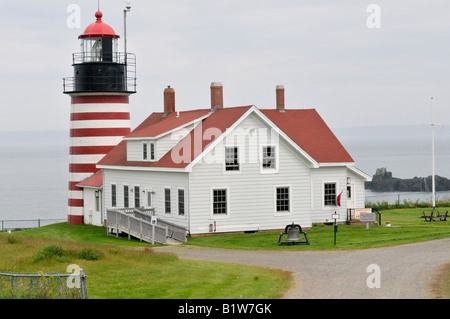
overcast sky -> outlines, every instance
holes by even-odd
[[[436,122],[450,124],[450,0],[343,1],[297,0],[134,0],[128,18],[128,51],[137,55],[138,93],[130,98],[133,129],[152,112],[163,110],[163,90],[168,84],[175,88],[177,110],[210,107],[210,82],[223,82],[225,106],[255,105],[261,108],[275,108],[275,88],[278,83],[286,87],[286,108],[316,108],[331,128],[383,125],[421,125],[430,121],[430,96],[434,97]],[[2,43],[1,58],[1,105],[0,130],[69,130],[70,98],[63,94],[62,78],[73,76],[71,55],[80,51],[78,36],[95,19],[97,0],[62,1],[50,0],[3,0],[0,18]],[[111,26],[123,37],[123,11],[125,0],[103,0],[100,5],[104,22]],[[69,27],[67,21],[71,14],[67,9],[72,4],[80,7],[80,28]],[[376,4],[381,11],[378,21],[375,11],[367,10],[370,4]]]

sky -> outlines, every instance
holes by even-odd
[[[127,17],[128,51],[137,55],[137,93],[130,97],[132,129],[152,113],[163,111],[163,90],[169,85],[176,90],[176,109],[185,110],[210,107],[210,82],[223,82],[225,106],[255,105],[260,108],[275,108],[275,85],[284,85],[286,92],[286,108],[315,108],[331,128],[389,125],[422,125],[431,121],[431,96],[433,101],[435,121],[441,124],[450,124],[450,2],[446,0],[399,0],[393,1],[329,0],[135,0]],[[72,54],[80,51],[79,35],[95,20],[98,0],[16,0],[3,2],[0,18],[2,43],[0,88],[2,97],[0,123],[0,131],[37,130],[69,130],[70,97],[63,93],[63,77],[73,77]],[[126,0],[104,0],[99,2],[104,22],[110,25],[121,38],[119,46],[123,47],[123,11]],[[79,8],[79,28],[74,22],[74,12],[69,10],[74,5]]]

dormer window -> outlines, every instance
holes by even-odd
[[[148,160],[148,145],[145,141],[142,145],[143,147],[143,159],[144,161]]]
[[[142,157],[144,161],[154,161],[156,160],[155,143],[153,142],[143,142],[142,147],[142,152],[143,156]]]

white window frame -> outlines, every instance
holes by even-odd
[[[270,144],[260,145],[260,173],[263,174],[273,174],[278,173],[279,167],[279,145]],[[264,151],[262,150],[267,147],[271,147],[275,149],[275,168],[265,168],[263,167],[264,157]]]
[[[166,187],[163,188],[163,204],[164,214],[167,215],[171,215],[173,210],[172,207],[172,194],[171,187],[166,186]],[[169,205],[170,210],[171,211],[167,212],[166,201],[166,190],[169,190],[169,201],[170,207]]]
[[[326,210],[335,210],[339,207],[337,204],[337,199],[339,186],[338,181],[322,181],[322,197],[321,195],[322,208]],[[325,205],[325,184],[335,184],[335,205]]]
[[[229,187],[227,186],[225,187],[211,187],[210,190],[210,216],[212,220],[217,219],[225,219],[230,218],[230,196]],[[214,214],[214,191],[216,191],[217,190],[225,190],[226,192],[226,214]]]
[[[239,146],[236,146],[233,145],[229,146],[225,146],[224,149],[223,168],[224,173],[229,174],[240,174],[241,172],[241,164],[242,164],[240,160],[240,150]],[[237,150],[237,156],[238,164],[237,162],[238,168],[237,170],[227,170],[226,156],[227,150],[227,149],[232,148]]]
[[[149,156],[149,145],[148,143],[144,141],[142,144],[142,157],[143,161],[148,161],[149,157],[148,154]]]
[[[179,187],[181,188],[177,188],[177,216],[181,218],[182,218],[186,217],[187,213],[186,207],[186,191],[184,187]],[[183,198],[183,202],[184,206],[183,207],[184,211],[183,215],[180,215],[180,203],[179,198],[180,200],[179,191],[182,190],[184,195]]]
[[[156,142],[154,141],[143,141],[142,144],[142,160],[144,161],[155,162],[156,160]],[[153,152],[152,150],[153,148]]]
[[[148,155],[149,161],[153,162],[156,161],[156,143],[152,141],[153,142],[149,142],[148,145],[149,157]],[[153,152],[152,150],[153,147]]]
[[[141,192],[141,188],[140,185],[133,185],[132,190],[133,188],[132,194],[133,192],[133,206],[134,208],[138,208],[141,207],[142,198],[140,192]],[[139,202],[139,206],[136,207],[136,187],[138,187]]]
[[[123,207],[126,208],[130,208],[130,186],[127,184],[123,184],[122,190],[123,202]],[[129,188],[128,189],[127,194],[128,204],[126,207],[125,202],[125,187]]]
[[[293,198],[292,193],[292,189],[291,185],[275,185],[274,188],[274,216],[288,216],[293,214],[293,211],[292,206],[293,208],[292,201]],[[286,188],[288,189],[289,201],[289,209],[288,211],[278,212],[277,209],[277,189],[280,188]]]
[[[117,189],[118,191],[117,183],[111,183],[110,186],[110,192],[111,190],[110,197],[110,201],[111,207],[117,207],[117,198],[118,200],[117,192],[118,194]],[[115,202],[113,205],[113,186],[115,186]]]

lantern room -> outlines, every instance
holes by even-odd
[[[135,76],[136,68],[134,53],[120,52],[118,43],[119,37],[110,26],[102,21],[103,14],[98,10],[95,15],[96,21],[88,26],[82,35],[79,36],[81,47],[81,52],[73,54],[74,78],[64,78],[64,93],[114,92],[119,93],[135,93],[136,80]]]
[[[115,34],[114,30],[107,24],[103,23],[102,18],[103,14],[98,10],[95,15],[97,19],[97,21],[86,28],[84,34],[80,35],[81,43],[82,62],[118,62],[118,40],[119,36]]]

